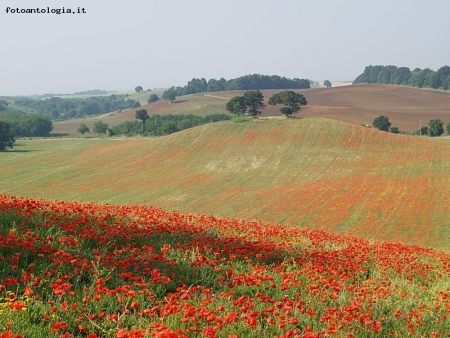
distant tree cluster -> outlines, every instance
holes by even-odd
[[[104,96],[90,97],[85,99],[75,98],[66,99],[56,97],[52,97],[47,99],[39,100],[27,98],[23,98],[15,100],[15,104],[16,106],[29,108],[41,114],[48,116],[52,119],[57,119],[62,120],[72,118],[96,115],[123,109],[140,107],[140,103],[131,99],[126,99],[126,95],[117,95],[113,94],[109,96]]]
[[[96,89],[92,90],[90,90],[84,91],[76,92],[72,95],[103,95],[108,93],[108,91]],[[57,95],[51,94],[49,95],[53,96],[55,96]]]
[[[8,105],[9,105],[7,101],[5,100],[0,100],[0,111],[6,111],[8,109]]]
[[[118,125],[114,126],[110,129],[110,133],[114,135],[137,136],[135,135],[154,136],[161,136],[170,134],[193,127],[209,123],[227,120],[229,120],[230,116],[226,114],[213,114],[205,116],[187,115],[182,114],[176,115],[169,114],[167,115],[155,115],[149,116],[144,108],[143,110],[136,112],[136,121],[127,121]]]
[[[441,136],[444,132],[444,123],[439,119],[433,119],[428,122],[428,126],[424,126],[417,130],[410,133],[416,135],[427,135],[431,137],[437,137]],[[398,134],[401,131],[396,127],[391,127],[391,123],[388,117],[383,115],[381,115],[374,119],[373,123],[373,127],[379,129],[379,130]],[[450,134],[450,121],[446,127],[448,133]]]
[[[440,88],[446,90],[450,88],[450,66],[444,66],[435,71],[428,68],[424,69],[417,68],[412,71],[407,67],[385,66],[378,65],[376,66],[367,66],[362,74],[357,77],[353,82],[353,84],[367,83],[384,84],[390,84],[403,85],[421,88],[426,87],[436,89]]]
[[[227,102],[226,106],[226,110],[233,114],[240,116],[241,115],[248,115],[254,117],[261,115],[261,110],[265,107],[263,94],[258,90],[246,91],[243,96],[236,96]],[[271,96],[268,102],[271,105],[283,104],[279,111],[287,117],[290,117],[298,112],[301,106],[307,104],[306,98],[301,94],[288,90],[286,90]]]
[[[53,124],[50,119],[46,116],[38,114],[27,114],[23,112],[9,111],[0,112],[0,121],[6,122],[9,126],[10,134],[15,137],[37,137],[48,136],[53,128]]]
[[[191,94],[206,92],[241,90],[281,89],[301,89],[310,88],[311,81],[307,79],[301,79],[297,78],[291,79],[285,77],[281,77],[277,75],[268,75],[252,74],[228,80],[222,78],[218,80],[212,78],[208,81],[204,78],[198,79],[194,78],[188,82],[187,86],[181,87],[171,87],[165,92],[170,91],[170,96],[165,93],[163,94],[162,98],[169,100],[172,102],[176,97]]]

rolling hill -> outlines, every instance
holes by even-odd
[[[450,92],[419,89],[390,85],[353,85],[330,88],[316,88],[297,90],[307,98],[308,105],[302,109],[298,116],[324,117],[356,124],[366,124],[371,125],[374,118],[382,114],[388,116],[393,125],[404,131],[419,129],[420,125],[427,125],[428,121],[437,117],[446,123],[450,122]],[[245,91],[230,91],[196,94],[179,97],[175,103],[171,104],[163,100],[150,104],[144,104],[141,108],[147,109],[149,114],[186,114],[205,115],[213,113],[225,113],[225,103],[231,98],[238,95],[242,95]],[[136,108],[121,112],[115,112],[90,118],[56,122],[53,129],[57,133],[67,133],[75,136],[79,123],[86,123],[90,128],[95,121],[101,120],[112,126],[128,120],[134,120]],[[279,106],[267,106],[263,111],[262,116],[280,116]],[[269,97],[281,90],[262,90],[267,103]],[[149,96],[149,93],[142,93],[129,97],[141,101]]]
[[[163,137],[152,139],[63,139],[21,140],[12,152],[2,153],[0,173],[0,192],[31,197],[119,204],[144,204],[169,209],[244,219],[303,226],[335,233],[362,237],[372,240],[386,240],[449,249],[448,215],[450,211],[450,148],[447,140],[426,139],[386,133],[352,124],[320,118],[306,118],[283,120],[259,120],[238,124],[224,122],[201,126]]]

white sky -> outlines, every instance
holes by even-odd
[[[52,93],[71,93],[88,89],[129,90],[140,84],[145,89],[157,87],[183,86],[192,78],[231,78],[254,73],[311,79],[317,81],[350,81],[363,72],[365,66],[378,64],[437,69],[444,65],[450,65],[450,1],[444,0],[184,0],[0,0],[0,95],[22,95]],[[6,14],[6,8],[85,8],[87,14]]]

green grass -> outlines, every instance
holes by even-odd
[[[387,240],[450,249],[448,218],[450,211],[450,159],[448,155],[448,140],[434,140],[384,133],[376,130],[325,119],[304,118],[283,120],[257,120],[246,123],[214,123],[155,139],[71,139],[19,140],[13,151],[0,154],[0,192],[33,197],[119,204],[138,204],[151,205],[168,209],[303,226],[376,240]]]
[[[232,122],[236,123],[240,123],[252,121],[254,118],[250,116],[233,116],[231,119]]]

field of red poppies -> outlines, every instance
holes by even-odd
[[[165,210],[213,215],[217,217],[257,220],[269,223],[301,226],[342,235],[450,250],[448,218],[450,211],[450,154],[449,139],[416,137],[382,132],[378,130],[326,119],[306,118],[281,120],[257,120],[245,123],[212,123],[156,139],[49,139],[19,140],[13,150],[2,153],[0,169],[0,193],[19,196],[81,202],[156,206]]]
[[[447,337],[450,332],[450,255],[433,249],[331,235],[321,231],[166,211],[149,207],[105,205],[30,199],[0,194],[0,337],[276,337],[367,337],[406,336]]]

